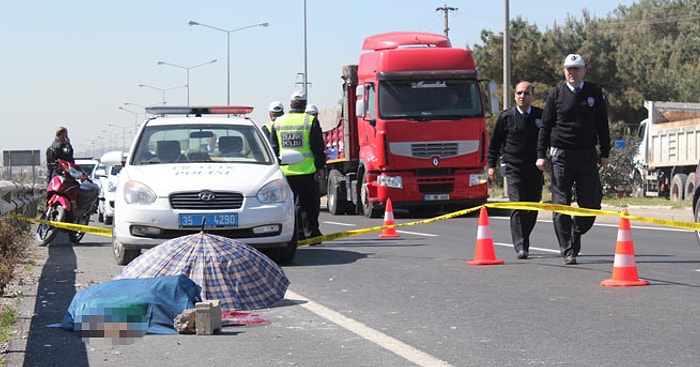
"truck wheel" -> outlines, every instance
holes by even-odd
[[[685,185],[687,178],[687,174],[677,174],[673,176],[670,187],[670,195],[669,193],[670,200],[675,202],[684,200],[684,195]]]
[[[369,218],[381,218],[383,209],[378,203],[373,203],[369,201],[368,192],[367,175],[363,173],[360,188],[360,202],[362,211],[365,216]]]
[[[342,174],[336,170],[331,170],[329,174],[327,188],[327,204],[329,213],[333,215],[341,215],[346,213],[348,204],[346,196],[346,182]]]
[[[684,200],[688,200],[692,199],[693,192],[695,188],[695,183],[696,177],[694,172],[687,174],[687,177],[684,192]]]

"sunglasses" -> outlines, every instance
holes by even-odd
[[[531,95],[531,92],[527,91],[518,91],[514,93],[517,95]]]

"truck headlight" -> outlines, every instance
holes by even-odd
[[[474,174],[470,174],[470,181],[469,185],[472,186],[477,186],[482,184],[486,184],[488,182],[486,173],[472,173]]]
[[[403,189],[402,181],[402,177],[400,176],[389,176],[381,175],[377,177],[377,184],[380,186],[391,187],[389,188]]]

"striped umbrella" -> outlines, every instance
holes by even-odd
[[[147,278],[183,274],[202,287],[202,298],[206,300],[220,299],[223,310],[251,310],[265,308],[283,298],[290,282],[281,268],[265,255],[248,245],[236,240],[216,235],[200,232],[200,233],[174,238],[146,251],[122,269],[116,278]]]

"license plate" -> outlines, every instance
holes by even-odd
[[[221,213],[217,214],[179,214],[179,228],[198,227],[202,227],[203,222],[205,227],[238,227],[238,213]]]
[[[450,198],[449,194],[425,194],[424,197],[424,201],[436,201],[449,200]]]

